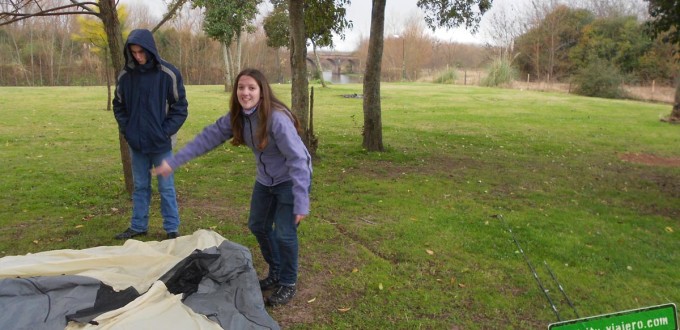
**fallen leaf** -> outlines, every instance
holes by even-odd
[[[666,227],[665,230],[670,233],[672,233],[675,231],[670,227]]]
[[[457,285],[461,288],[465,288],[467,286],[462,283],[460,283]]]
[[[76,229],[84,227],[83,225],[76,225],[75,227]]]
[[[434,251],[427,249],[426,248],[426,252],[430,255],[434,255]]]
[[[450,281],[450,282],[451,285],[455,284],[456,280],[455,276],[454,278],[453,276]]]
[[[378,285],[379,290],[383,290],[383,284],[381,283],[379,283],[379,287]]]
[[[39,241],[38,240],[34,240],[33,243],[35,244],[39,244]]]
[[[358,268],[353,268],[352,273],[357,273],[359,271]]]
[[[352,308],[348,307],[346,308],[339,308],[338,311],[343,313],[348,311]]]
[[[315,301],[317,299],[315,298],[312,299],[307,301],[307,303],[311,303]]]
[[[119,209],[114,207],[112,207],[111,210],[113,212],[118,212]]]
[[[632,266],[627,266],[627,270],[632,271],[633,270]]]

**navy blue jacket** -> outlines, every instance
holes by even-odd
[[[120,132],[124,135],[130,147],[135,150],[146,154],[167,152],[172,149],[176,134],[185,121],[188,114],[188,104],[182,78],[179,70],[159,56],[153,36],[149,30],[138,29],[132,31],[128,37],[124,48],[125,66],[117,78],[116,90],[113,105],[114,115],[118,123]],[[141,66],[132,55],[129,48],[131,44],[139,45],[147,52],[147,63]]]

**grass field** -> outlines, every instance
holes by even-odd
[[[269,310],[285,329],[542,329],[558,320],[515,242],[520,244],[564,320],[578,318],[551,279],[547,263],[582,317],[680,301],[680,127],[658,121],[672,110],[669,105],[580,97],[564,94],[418,83],[382,84],[382,116],[385,153],[369,153],[361,149],[362,100],[341,97],[346,94],[361,93],[361,85],[335,85],[325,89],[315,86],[315,130],[319,139],[318,159],[315,163],[311,214],[300,228],[301,249],[299,294],[290,305]],[[2,88],[0,95],[0,257],[56,249],[73,249],[122,244],[112,237],[128,226],[131,205],[124,188],[115,120],[106,109],[105,87]],[[254,240],[246,226],[249,198],[254,178],[254,161],[249,150],[226,144],[181,168],[176,174],[183,233],[209,228],[252,250],[259,273],[265,270]],[[188,86],[190,115],[179,135],[181,146],[225,111],[228,97],[219,86]],[[157,196],[153,197],[149,240],[164,239]],[[288,102],[290,85],[275,85],[278,95]],[[634,155],[665,161],[647,164],[630,161]]]

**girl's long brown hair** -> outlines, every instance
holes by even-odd
[[[269,129],[268,124],[273,111],[283,111],[290,117],[299,135],[300,131],[299,119],[290,111],[288,107],[275,96],[265,76],[258,69],[247,68],[240,72],[235,79],[230,100],[230,114],[233,137],[231,141],[231,145],[238,146],[244,144],[244,116],[242,111],[242,107],[239,102],[237,94],[239,81],[242,76],[248,76],[253,78],[258,84],[261,93],[257,113],[259,123],[256,135],[259,141],[257,148],[262,150],[267,146],[269,137],[268,133]]]

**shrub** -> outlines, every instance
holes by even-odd
[[[455,69],[448,69],[442,73],[436,78],[434,79],[434,83],[447,84],[453,84],[456,82],[457,78],[457,73]]]
[[[579,95],[595,97],[610,98],[623,98],[626,94],[622,87],[623,77],[618,69],[610,62],[601,59],[597,59],[590,62],[587,66],[583,68],[574,76],[573,80],[575,87],[574,92]]]
[[[489,74],[479,83],[483,86],[490,87],[495,87],[500,86],[507,85],[514,81],[518,75],[517,69],[512,66],[512,60],[508,58],[504,57],[500,57],[492,62],[489,68]]]

